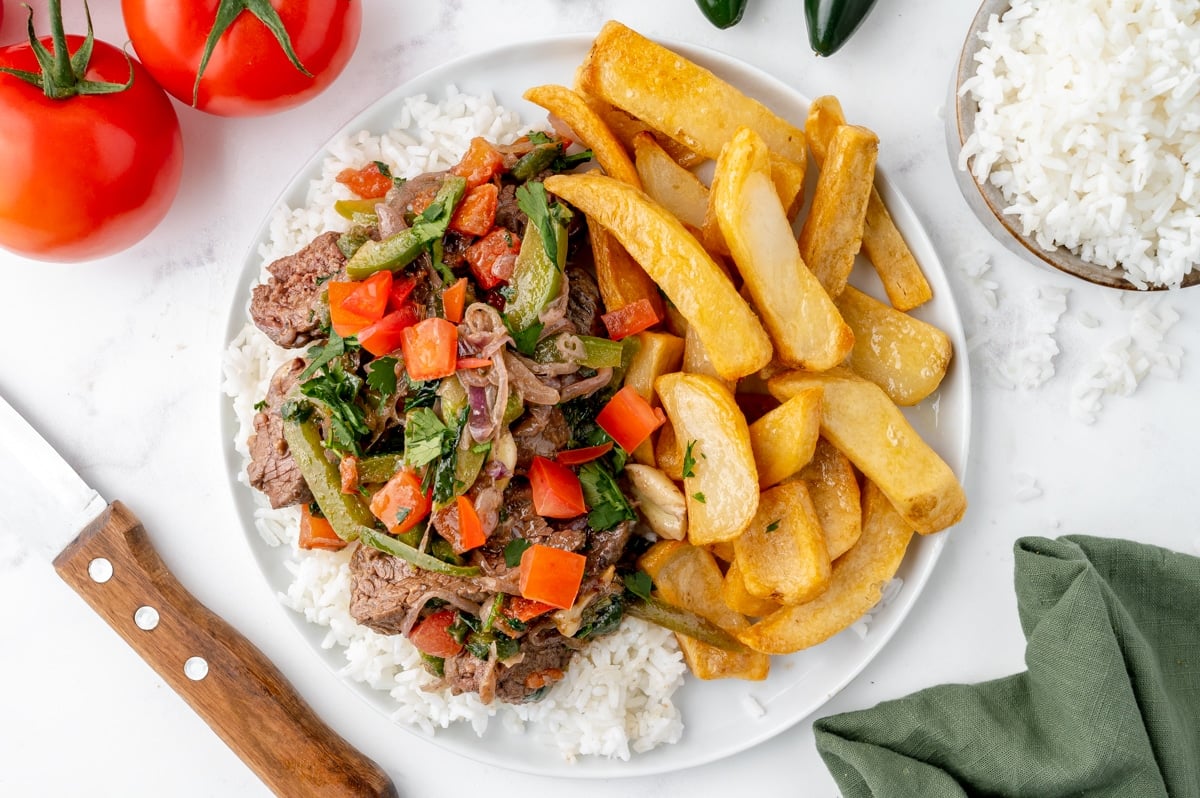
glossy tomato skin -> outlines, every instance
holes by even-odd
[[[133,86],[117,94],[77,96],[62,100],[49,100],[39,88],[0,72],[0,229],[0,246],[38,260],[69,262],[95,259],[124,250],[146,236],[165,216],[179,188],[183,159],[183,144],[178,120],[171,101],[138,62],[133,61]],[[129,76],[130,64],[122,50],[97,40],[85,77],[90,80],[124,83]],[[28,42],[0,48],[0,65],[37,72],[38,65]],[[68,48],[73,54],[83,42],[83,37],[68,35]],[[41,42],[52,49],[49,37]]]
[[[312,77],[307,77],[294,67],[275,38],[262,22],[244,10],[219,40],[205,69],[195,108],[222,116],[250,116],[274,113],[300,104],[319,94],[340,74],[353,53],[361,31],[362,11],[360,0],[270,0],[290,36],[295,53]],[[138,56],[160,85],[184,104],[192,105],[195,80],[208,34],[216,16],[219,0],[191,0],[187,2],[165,2],[161,0],[121,0],[128,35]]]

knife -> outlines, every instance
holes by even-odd
[[[120,501],[109,503],[83,481],[62,457],[0,396],[0,532],[15,533],[30,550],[50,557],[58,574],[172,687],[273,792],[280,796],[391,797],[398,795],[387,773],[324,724],[270,661],[246,638],[191,596],[169,571],[156,552],[140,521]]]

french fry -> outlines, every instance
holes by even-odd
[[[781,605],[777,602],[755,596],[747,591],[736,560],[730,563],[725,575],[722,586],[722,599],[729,608],[743,615],[758,618],[764,617],[779,609]]]
[[[652,580],[656,580],[663,566],[673,557],[686,549],[687,544],[674,540],[660,540],[654,544],[638,558],[638,566],[650,576]]]
[[[831,560],[835,560],[851,548],[861,535],[862,526],[861,493],[854,469],[848,458],[823,438],[819,438],[812,460],[796,475],[805,482],[825,535],[826,544]]]
[[[730,541],[720,541],[709,545],[705,547],[717,560],[728,565],[734,561],[734,556],[733,543]]]
[[[864,222],[862,250],[877,272],[893,307],[902,311],[911,310],[932,298],[932,291],[925,277],[890,215],[877,189],[873,186],[867,207]],[[816,162],[822,164],[834,129],[847,123],[837,97],[825,96],[816,99],[811,104],[806,126],[809,144]]]
[[[812,600],[826,590],[830,582],[831,564],[822,529],[804,482],[796,481],[780,485],[761,494],[757,513],[748,528],[734,542],[735,561],[746,589],[751,595],[786,605],[793,605]]]
[[[962,487],[946,462],[922,440],[898,408],[878,386],[842,366],[824,373],[796,371],[776,376],[769,381],[769,389],[777,398],[786,399],[804,389],[823,386],[821,434],[847,456],[861,472],[878,485],[908,524],[922,534],[931,534],[951,526],[961,520],[966,508],[966,498]]]
[[[645,331],[635,335],[638,345],[637,351],[633,356],[626,370],[624,384],[632,387],[648,402],[655,406],[659,404],[654,388],[654,381],[663,374],[678,371],[682,365],[684,353],[684,340],[672,334]]]
[[[712,377],[718,380],[732,393],[736,391],[736,381],[721,378],[706,350],[695,328],[689,327],[685,334],[684,340],[685,342],[683,360],[681,370],[687,373],[700,374]]]
[[[702,548],[686,545],[674,553],[658,569],[657,577],[653,577],[657,592],[664,601],[691,611],[736,636],[749,628],[749,623],[743,616],[729,608],[722,599],[722,574],[711,554]],[[752,680],[766,679],[769,669],[769,656],[753,651],[738,653],[723,650],[678,633],[677,639],[691,672],[700,679],[737,678]]]
[[[577,85],[576,90],[622,143],[628,153],[634,153],[634,138],[638,133],[647,132],[654,136],[659,145],[683,168],[691,169],[707,159],[657,131],[624,111],[601,99],[590,95]]]
[[[853,268],[855,257],[861,248],[866,209],[872,189],[879,142],[878,137],[866,128],[844,125],[836,129],[821,167],[811,206],[799,236],[799,249],[804,261],[818,278],[831,297],[836,298],[845,286]]]
[[[796,163],[803,163],[807,156],[804,132],[707,70],[615,21],[610,21],[601,29],[577,74],[578,85],[587,93],[606,100],[707,158],[715,158],[739,126],[750,126],[758,132],[772,152]]]
[[[853,371],[879,385],[897,405],[914,406],[936,390],[946,373],[953,352],[950,337],[936,327],[895,309],[850,286],[846,287],[835,301],[844,319],[854,332],[855,344],[846,363]]]
[[[834,563],[828,588],[814,600],[794,606],[785,607],[755,623],[737,636],[744,643],[757,651],[773,654],[787,654],[817,645],[848,627],[879,602],[883,586],[895,576],[913,533],[911,527],[904,521],[877,487],[868,482],[863,498],[863,533],[858,543]]]
[[[770,360],[772,349],[770,340],[759,321],[728,279],[703,248],[678,220],[638,189],[608,177],[589,173],[572,175],[554,175],[544,180],[546,190],[570,203],[610,231],[659,286],[697,332],[716,368],[723,378],[732,380],[758,370]]]
[[[765,414],[749,426],[750,438],[758,470],[760,487],[766,489],[786,479],[796,473],[812,459],[819,435],[822,389],[812,388],[798,393]]]
[[[683,482],[683,452],[680,447],[672,425],[669,420],[660,427],[655,444],[655,456],[658,467],[673,480],[677,482]]]
[[[842,362],[853,346],[853,335],[815,274],[806,267],[786,216],[775,195],[767,173],[768,163],[766,146],[753,130],[741,127],[723,150],[717,164],[711,193],[712,205],[724,238],[755,305],[775,345],[777,358],[789,366],[823,370]]]
[[[609,176],[641,188],[641,181],[628,153],[606,124],[588,105],[583,97],[567,87],[549,84],[530,88],[523,95],[525,99],[544,108],[564,122],[578,138],[583,145],[592,151],[594,159]]]
[[[735,539],[752,521],[758,502],[758,478],[746,422],[731,393],[717,379],[695,374],[674,373],[662,376],[656,382],[656,390],[672,426],[677,442],[676,447],[686,453],[690,447],[693,462],[684,463],[683,474],[688,514],[688,540],[696,546]]]
[[[658,143],[654,136],[646,131],[634,136],[634,164],[646,193],[683,222],[696,228],[702,227],[708,202],[708,188],[690,171],[680,166]]]
[[[613,312],[643,299],[647,300],[661,319],[666,312],[657,285],[611,234],[589,218],[587,222],[597,282],[606,311]]]

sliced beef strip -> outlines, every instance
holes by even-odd
[[[534,510],[531,489],[527,483],[519,482],[510,487],[505,497],[505,506],[495,532],[487,543],[489,548],[500,550],[515,538],[523,538],[533,542],[569,551],[576,551],[583,548],[587,543],[586,517],[552,525]]]
[[[254,287],[250,307],[250,315],[254,322],[274,343],[285,348],[299,347],[320,336],[319,332],[326,313],[322,311],[319,301],[326,279],[344,276],[345,258],[337,244],[340,233],[327,231],[298,252],[275,261],[267,267],[271,277],[267,282]]]
[[[490,704],[495,695],[498,666],[476,657],[465,650],[461,653],[444,661],[444,681],[455,695],[473,692],[479,693],[481,702]]]
[[[512,431],[517,450],[516,473],[527,472],[535,457],[539,456],[551,459],[569,443],[571,435],[570,428],[561,410],[555,406],[532,405],[526,416]]]
[[[609,530],[590,530],[588,538],[586,574],[593,575],[598,574],[619,561],[633,532],[633,523],[626,521],[622,521]]]
[[[446,171],[441,171],[422,174],[407,180],[390,191],[385,198],[385,204],[389,206],[390,211],[397,211],[402,218],[414,212],[413,202],[422,196],[434,193],[439,189],[447,173]]]
[[[544,629],[533,628],[522,638],[521,651],[524,658],[510,667],[501,667],[496,687],[496,695],[500,700],[510,703],[522,703],[533,697],[543,687],[561,679],[569,664],[574,651],[565,638],[551,627]],[[537,622],[550,626],[551,620]]]
[[[296,358],[281,366],[272,377],[263,408],[257,413],[253,421],[253,431],[248,441],[251,459],[247,469],[250,484],[265,494],[273,507],[277,508],[312,501],[312,495],[292,456],[283,434],[283,421],[280,410],[285,399],[297,382],[306,365],[304,359]]]
[[[604,308],[598,285],[592,275],[582,268],[570,266],[566,270],[570,288],[568,307],[566,313],[567,317],[574,325],[578,334],[602,337],[607,337],[607,332],[601,318]]]
[[[477,604],[485,600],[490,593],[471,581],[419,569],[401,559],[360,544],[352,555],[350,564],[351,582],[350,613],[357,622],[383,634],[400,634],[405,617],[414,606],[432,591],[445,591]]]
[[[519,207],[516,197],[516,191],[517,185],[509,183],[501,186],[498,196],[497,207],[495,218],[495,225],[506,228],[514,233],[519,238],[523,236],[528,219],[526,215]]]

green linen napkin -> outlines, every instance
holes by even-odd
[[[1200,798],[1200,559],[1145,544],[1086,536],[1069,536],[1055,540],[1027,536],[1015,543],[1015,581],[1020,619],[1027,642],[1027,672],[975,685],[944,684],[868,709],[819,719],[814,725],[818,750],[846,798],[963,798],[970,796],[1038,798]]]

